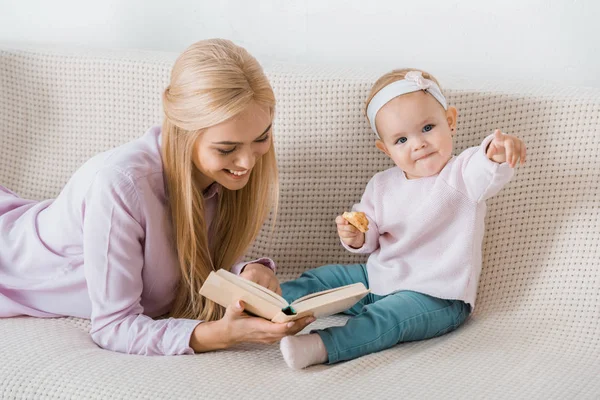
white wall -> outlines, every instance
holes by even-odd
[[[392,0],[212,0],[0,0],[0,41],[47,42],[109,47],[152,49],[179,52],[196,40],[212,37],[225,37],[243,45],[262,61],[278,60],[298,63],[387,69],[410,66],[429,70],[443,81],[445,76],[459,76],[476,82],[484,79],[538,80],[545,83],[560,82],[568,84],[600,87],[600,2],[593,0],[414,0],[410,1]]]

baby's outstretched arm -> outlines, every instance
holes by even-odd
[[[526,152],[526,147],[523,141],[512,135],[504,134],[498,129],[494,132],[494,139],[490,142],[486,151],[486,156],[491,160],[498,163],[508,162],[511,168],[515,167],[520,160],[520,165],[525,164]]]

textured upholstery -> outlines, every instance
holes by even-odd
[[[89,321],[70,318],[47,319],[17,318],[0,320],[0,397],[9,398],[327,398],[555,398],[600,399],[600,89],[541,86],[525,87],[513,83],[472,86],[467,80],[443,84],[451,105],[458,107],[459,119],[456,152],[477,144],[496,127],[521,136],[528,145],[528,162],[496,197],[489,201],[482,273],[475,313],[464,326],[449,335],[422,342],[410,343],[334,366],[318,366],[300,372],[287,369],[276,346],[246,345],[230,350],[192,356],[148,357],[119,354],[97,348],[88,335]],[[0,183],[27,198],[54,198],[69,177],[89,156],[137,137],[161,120],[160,91],[166,84],[175,55],[167,53],[21,47],[0,46]],[[274,65],[266,68],[278,99],[275,134],[281,181],[280,209],[273,233],[268,223],[248,256],[269,255],[279,264],[278,276],[284,281],[321,264],[355,262],[366,258],[349,254],[339,245],[333,219],[358,200],[372,174],[392,165],[375,150],[372,134],[362,112],[363,102],[376,75],[371,73]],[[336,316],[317,321],[314,325],[344,324],[344,317]]]

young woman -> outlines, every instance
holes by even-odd
[[[277,204],[277,170],[272,138],[272,123],[275,106],[273,91],[258,62],[245,50],[226,40],[204,40],[189,46],[177,60],[172,71],[170,83],[163,94],[164,120],[162,127],[151,128],[141,138],[91,158],[72,177],[56,199],[38,202],[20,198],[0,185],[0,318],[24,315],[40,317],[72,316],[91,319],[91,337],[100,347],[120,352],[150,355],[187,354],[225,348],[240,342],[275,342],[287,335],[297,333],[313,320],[308,318],[288,324],[277,324],[245,314],[241,303],[226,310],[199,295],[198,291],[211,270],[224,268],[281,293],[273,261],[265,257],[245,264],[238,262],[258,233],[270,209]],[[170,318],[153,320],[167,314]]]

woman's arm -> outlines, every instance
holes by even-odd
[[[231,270],[232,274],[233,273],[267,288],[278,294],[281,294],[281,290],[279,282],[275,274],[276,268],[274,261],[269,258],[264,257],[247,262],[237,262]]]
[[[224,325],[221,320],[217,321],[205,322],[197,325],[192,334],[190,340],[190,346],[196,353],[224,349],[230,347],[231,345],[225,335],[226,331]]]
[[[276,267],[275,263],[272,259],[265,257],[261,257],[261,258],[245,262],[240,260],[244,259],[242,258],[231,268],[231,272],[237,275],[239,275],[243,272],[245,267],[250,264],[260,264],[270,269],[274,272],[276,271]]]
[[[133,184],[129,178],[117,170],[107,169],[98,172],[86,196],[83,212],[83,230],[84,268],[92,307],[90,336],[101,347],[118,352],[147,355],[164,355],[193,354],[193,350],[189,345],[191,335],[200,321],[184,319],[174,319],[154,320],[144,314],[144,310],[140,303],[143,288],[142,271],[144,262],[142,241],[145,236],[140,221],[138,198]]]

